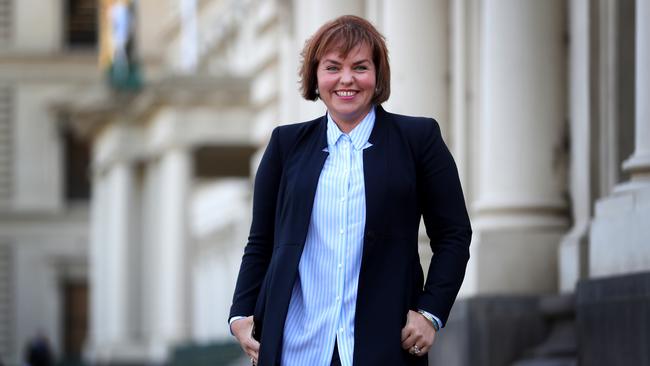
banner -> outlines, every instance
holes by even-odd
[[[100,69],[107,74],[109,83],[114,88],[120,90],[138,90],[141,86],[141,81],[138,62],[135,53],[135,46],[136,16],[135,12],[137,0],[100,0],[100,41],[99,64]]]

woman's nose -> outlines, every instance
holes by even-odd
[[[343,84],[349,84],[353,82],[353,76],[351,71],[349,70],[343,70],[341,74],[340,82]]]

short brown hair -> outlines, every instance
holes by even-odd
[[[376,71],[376,90],[371,101],[374,104],[380,104],[388,100],[390,93],[390,69],[388,59],[388,53],[384,38],[370,22],[362,18],[351,15],[345,15],[326,23],[318,29],[314,35],[307,40],[301,53],[302,61],[299,73],[301,94],[305,99],[314,101],[318,99],[317,88],[317,75],[316,70],[321,58],[333,49],[338,49],[342,57],[346,57],[349,52],[356,47],[365,43],[371,48],[372,56]]]

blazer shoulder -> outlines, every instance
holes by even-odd
[[[269,144],[274,146],[274,150],[279,153],[284,161],[294,154],[297,149],[318,141],[319,136],[323,135],[322,126],[325,126],[322,122],[324,117],[320,117],[309,121],[281,125],[276,127],[273,130]]]
[[[401,134],[407,137],[409,141],[417,146],[433,142],[441,138],[441,134],[440,127],[437,121],[433,118],[428,117],[412,116],[397,114],[386,112],[387,118],[396,129],[398,129]]]
[[[276,134],[279,140],[279,145],[286,147],[291,146],[301,139],[315,135],[321,122],[323,117],[320,117],[309,121],[287,124],[275,127],[273,134]]]

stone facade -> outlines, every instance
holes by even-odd
[[[69,332],[65,332],[66,291],[75,287],[77,293],[85,292],[88,273],[87,261],[88,239],[88,199],[81,194],[68,192],[66,158],[68,151],[65,139],[69,130],[61,128],[62,118],[51,110],[61,97],[100,83],[100,76],[97,72],[95,50],[86,48],[66,50],[65,34],[62,17],[53,14],[62,14],[63,1],[13,0],[1,0],[0,5],[0,359],[7,365],[17,364],[22,357],[25,344],[39,332],[48,338],[55,354],[63,354]]]
[[[392,68],[392,94],[385,106],[389,112],[436,117],[456,159],[475,230],[467,274],[456,308],[431,353],[431,365],[517,365],[599,363],[587,350],[611,351],[594,336],[601,311],[607,311],[613,298],[601,296],[597,289],[628,288],[615,299],[631,302],[622,320],[647,319],[648,297],[635,297],[650,270],[650,167],[650,7],[645,0],[525,0],[413,0],[406,2],[374,0],[295,1],[289,0],[137,0],[136,45],[146,83],[137,93],[118,93],[108,89],[96,64],[96,50],[68,47],[65,42],[65,1],[0,0],[0,32],[0,244],[0,359],[9,364],[18,363],[24,343],[39,330],[48,335],[57,356],[70,351],[61,314],[68,301],[61,284],[88,283],[88,326],[83,345],[86,360],[102,364],[146,364],[167,362],[178,345],[230,342],[226,319],[250,219],[251,179],[273,127],[323,115],[324,105],[300,99],[296,74],[301,46],[320,24],[341,14],[356,14],[370,19],[387,38]],[[76,199],[67,193],[70,160],[68,134],[89,144],[90,198]],[[623,340],[633,342],[630,365],[648,356],[640,347],[646,334],[641,326]],[[422,265],[428,265],[431,256],[425,233],[421,234]],[[550,305],[558,295],[564,307]]]

